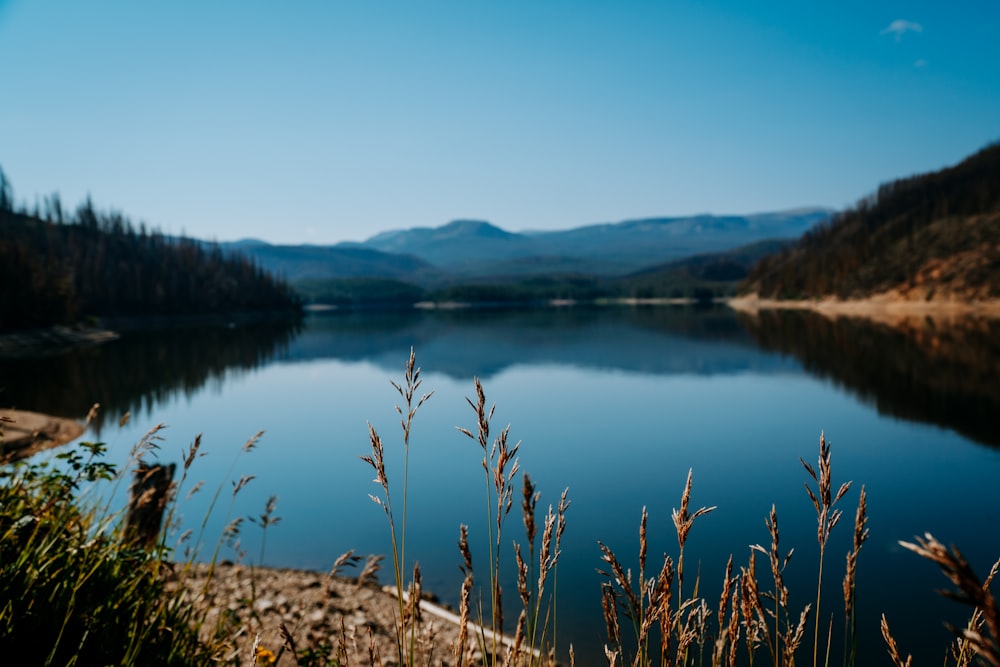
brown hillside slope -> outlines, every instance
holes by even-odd
[[[987,147],[954,167],[881,185],[877,193],[804,236],[797,244],[758,263],[751,271],[742,291],[770,299],[824,299],[857,300],[890,293],[905,301],[983,301],[1000,298],[1000,143]]]

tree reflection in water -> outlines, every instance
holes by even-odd
[[[797,358],[808,372],[829,379],[873,405],[882,413],[905,419],[946,427],[982,444],[1000,447],[1000,434],[996,420],[1000,407],[1000,320],[974,317],[955,319],[911,319],[894,326],[874,323],[866,319],[842,317],[833,319],[808,311],[786,310],[765,310],[756,315],[740,314],[740,321],[764,349],[777,351]]]
[[[260,322],[242,325],[191,326],[127,332],[118,340],[106,344],[73,349],[62,354],[26,358],[0,359],[0,405],[77,419],[83,419],[95,402],[102,406],[91,426],[98,437],[106,420],[116,421],[126,412],[151,414],[156,406],[180,392],[189,397],[210,381],[223,379],[259,368],[283,352],[302,326],[288,322]]]

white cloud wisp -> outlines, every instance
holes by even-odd
[[[896,19],[889,24],[886,28],[882,30],[880,34],[884,35],[888,34],[892,34],[897,42],[901,40],[904,34],[908,32],[914,32],[919,33],[923,31],[923,27],[920,24],[902,19]]]

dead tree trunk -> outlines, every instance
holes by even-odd
[[[149,465],[141,461],[136,470],[130,490],[130,497],[124,533],[125,540],[147,550],[152,550],[159,541],[164,512],[169,498],[176,464],[163,465],[159,464]]]

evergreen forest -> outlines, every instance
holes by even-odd
[[[301,308],[300,297],[282,280],[271,275],[247,257],[224,252],[217,246],[188,238],[168,236],[141,223],[137,225],[119,211],[98,211],[89,197],[72,212],[64,209],[58,195],[46,197],[42,206],[16,205],[10,183],[0,170],[0,330],[8,330],[74,324],[96,318],[168,317],[230,313],[298,313]]]

